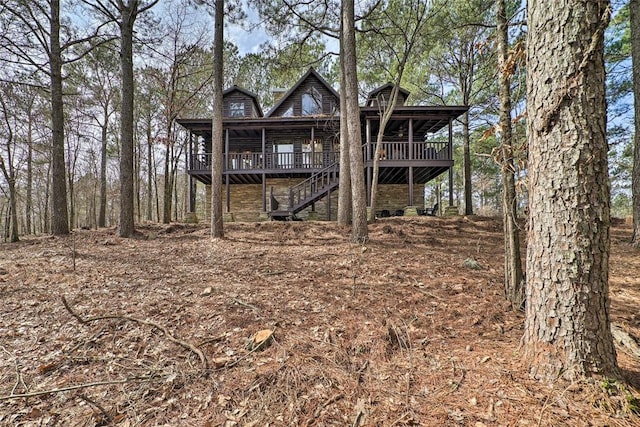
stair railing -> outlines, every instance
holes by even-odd
[[[337,182],[338,179],[339,165],[337,161],[315,173],[305,180],[289,189],[289,209],[293,212],[301,206],[307,203],[311,200],[326,192],[330,186]]]

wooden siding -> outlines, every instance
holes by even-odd
[[[329,89],[314,76],[310,75],[303,83],[298,86],[280,106],[270,115],[273,117],[282,117],[292,104],[293,106],[293,116],[302,116],[302,95],[313,87],[322,95],[322,114],[328,115],[333,113],[339,109],[339,101]]]
[[[385,100],[391,100],[391,92],[393,88],[389,87],[382,90],[369,100],[368,106],[378,106],[378,101],[379,97],[384,97]],[[399,91],[398,96],[396,102],[396,106],[401,106],[405,105],[406,99],[405,94]]]
[[[254,103],[253,99],[249,96],[239,91],[233,91],[224,97],[223,106],[223,118],[231,118],[231,103],[244,103],[244,117],[251,118],[255,118],[260,117]]]

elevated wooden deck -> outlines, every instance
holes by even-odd
[[[262,182],[263,176],[269,178],[294,178],[309,177],[336,162],[340,153],[332,151],[320,153],[273,153],[251,152],[225,154],[223,158],[223,176],[229,179],[229,184],[258,184]],[[453,166],[452,154],[448,142],[413,143],[405,142],[383,142],[379,164],[380,168],[379,180],[380,184],[405,184],[409,182],[409,168],[411,168],[414,184],[424,184],[444,172]],[[205,184],[211,184],[211,153],[192,155],[188,173]],[[373,167],[375,150],[372,144],[366,144],[363,148],[365,172]]]

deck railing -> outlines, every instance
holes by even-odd
[[[306,153],[308,152],[283,153],[268,153],[264,154],[259,152],[246,152],[244,153],[230,153],[223,156],[223,165],[224,171],[234,171],[271,170],[282,170],[301,169],[318,170],[335,163],[339,157],[339,152]],[[203,171],[207,171],[211,169],[211,165],[212,157],[211,153],[201,153],[194,156],[191,160],[191,170]]]
[[[236,171],[240,172],[258,170],[286,170],[301,169],[318,170],[333,164],[339,159],[339,152],[332,151],[315,153],[305,152],[283,153],[268,153],[254,152],[232,153],[225,154],[223,160],[224,171]],[[380,159],[387,161],[420,160],[452,160],[448,142],[432,142],[416,143],[383,141]],[[199,153],[191,159],[191,170],[205,171],[211,169],[211,153]],[[375,143],[363,145],[365,162],[374,160]]]
[[[380,160],[451,160],[451,156],[449,150],[449,145],[447,141],[439,142],[422,142],[424,143],[395,142],[383,141],[380,154]],[[364,144],[364,149],[365,161],[372,161],[375,156],[375,143]]]

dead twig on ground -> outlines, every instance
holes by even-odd
[[[124,315],[110,315],[100,316],[84,319],[73,310],[63,295],[62,300],[64,306],[69,313],[81,323],[84,324],[90,323],[96,321],[113,319],[126,320],[155,328],[163,332],[168,340],[189,350],[198,356],[203,366],[203,369],[207,369],[209,365],[207,359],[202,351],[190,343],[175,337],[169,332],[167,328],[155,322],[148,320],[144,320]]]
[[[96,408],[101,412],[108,423],[111,423],[113,417],[106,411],[104,407],[95,401],[84,394],[80,394],[78,397]]]
[[[257,306],[244,302],[236,298],[234,298],[231,300],[235,303],[240,305],[251,309],[258,312],[261,310]]]
[[[63,392],[94,387],[105,385],[121,384],[138,381],[142,382],[151,380],[158,377],[152,376],[148,376],[144,377],[131,377],[120,380],[115,380],[101,381],[58,388],[27,393],[19,394],[15,394],[4,396],[0,396],[0,401],[22,398],[34,397],[44,395]]]
[[[18,362],[18,358],[7,350],[4,346],[0,346],[4,352],[8,354],[11,357],[13,357],[14,364],[16,375],[16,381],[12,389],[11,394],[14,394],[16,389],[21,385],[22,386],[24,390],[28,392],[28,388],[24,382],[19,366]]]

